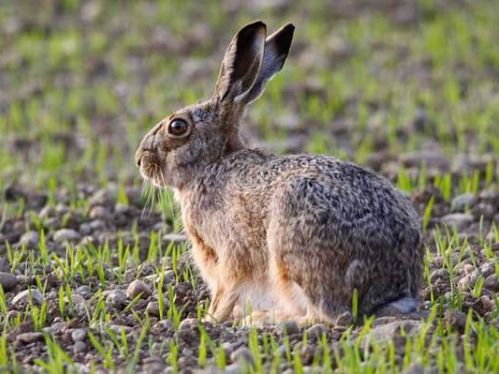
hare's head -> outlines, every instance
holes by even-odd
[[[171,186],[180,188],[190,181],[194,175],[209,164],[215,162],[226,154],[243,148],[238,131],[240,119],[244,112],[245,107],[262,93],[266,82],[281,69],[287,56],[293,36],[294,25],[288,24],[267,38],[265,23],[258,21],[246,26],[239,31],[229,44],[222,63],[214,94],[209,100],[178,110],[162,120],[145,135],[136,153],[136,162],[143,176],[158,186]]]

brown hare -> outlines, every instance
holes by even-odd
[[[289,24],[267,37],[265,24],[257,21],[242,28],[230,42],[222,63],[214,95],[206,101],[178,110],[162,120],[145,135],[136,154],[136,161],[143,176],[158,186],[173,188],[181,207],[183,223],[192,244],[192,256],[212,295],[208,315],[215,321],[240,318],[248,311],[253,311],[249,317],[254,323],[290,320],[305,323],[317,321],[334,322],[337,317],[352,310],[353,294],[357,295],[358,313],[373,314],[385,309],[407,314],[415,309],[423,261],[420,220],[411,203],[384,178],[354,164],[330,157],[304,154],[279,156],[246,147],[239,134],[239,126],[247,105],[260,96],[267,81],[282,68],[292,41],[294,26]]]

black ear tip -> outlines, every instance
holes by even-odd
[[[266,25],[263,21],[259,20],[257,20],[253,22],[248,24],[241,29],[241,31],[244,30],[257,30],[266,29]]]

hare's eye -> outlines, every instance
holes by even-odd
[[[168,133],[176,137],[179,137],[187,135],[190,127],[188,123],[185,120],[178,118],[171,121],[168,126]]]

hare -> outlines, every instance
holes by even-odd
[[[355,294],[358,313],[366,315],[378,313],[384,309],[406,314],[415,310],[423,259],[420,220],[411,203],[384,178],[355,164],[324,156],[304,154],[279,156],[246,147],[239,134],[239,125],[247,106],[261,95],[268,80],[281,69],[288,54],[295,27],[289,23],[267,38],[265,23],[257,21],[242,28],[230,42],[223,60],[213,96],[208,100],[179,110],[162,120],[145,135],[136,153],[136,162],[142,175],[156,186],[173,188],[181,209],[184,227],[192,244],[193,259],[210,291],[212,299],[207,313],[213,321],[245,318],[255,324],[293,320],[301,324],[317,322],[334,323],[339,316],[351,312]]]

